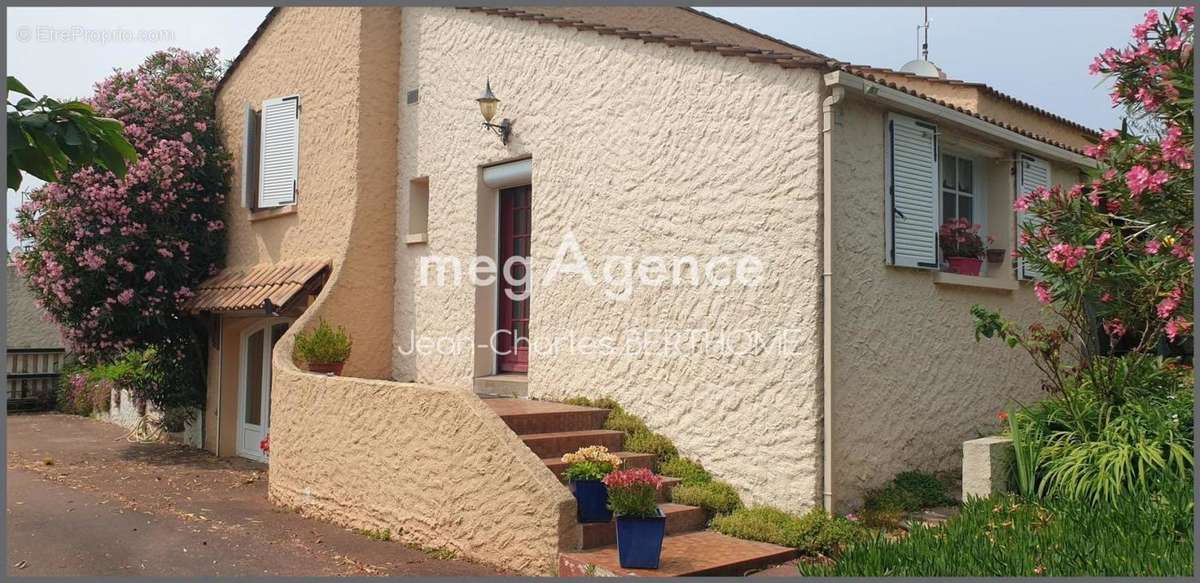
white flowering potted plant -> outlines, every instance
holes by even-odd
[[[613,516],[608,508],[607,488],[601,480],[621,464],[622,460],[603,446],[588,446],[562,456],[562,461],[568,464],[563,476],[568,481],[577,501],[577,515],[579,523],[602,522],[609,522]]]

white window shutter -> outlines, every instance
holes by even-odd
[[[936,235],[937,231],[939,175],[937,127],[926,122],[898,114],[890,114],[888,126],[888,200],[885,223],[888,230],[888,258],[890,263],[897,266],[933,269],[938,268]]]
[[[1018,196],[1023,196],[1039,188],[1051,188],[1051,171],[1048,163],[1032,156],[1023,153],[1018,156],[1017,179],[1017,190]],[[1021,279],[1034,279],[1040,277],[1039,273],[1022,259],[1018,260],[1018,274]],[[1036,225],[1041,221],[1029,213],[1017,211],[1018,245],[1020,240],[1021,226],[1027,224]]]
[[[259,148],[260,116],[251,104],[246,104],[245,112],[242,155],[241,198],[243,207],[253,209],[257,203],[259,184]]]
[[[292,96],[264,101],[262,108],[262,126],[260,168],[259,208],[269,208],[295,203],[298,175],[299,115],[299,96]]]

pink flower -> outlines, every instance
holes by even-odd
[[[134,291],[131,289],[127,289],[118,294],[117,300],[120,304],[124,305],[128,305],[132,300],[134,296]]]
[[[1052,263],[1060,266],[1069,271],[1077,267],[1079,263],[1087,255],[1087,250],[1082,247],[1074,247],[1066,243],[1059,243],[1051,248],[1047,255],[1047,259]]]
[[[1104,292],[1100,297],[1100,301],[1103,303],[1108,303],[1112,302],[1115,298],[1112,294],[1108,292]]]
[[[658,489],[662,483],[662,478],[646,468],[634,468],[630,469],[613,471],[606,475],[602,482],[609,488],[629,488],[639,486],[648,486]]]
[[[1175,342],[1183,336],[1191,334],[1193,324],[1182,317],[1178,317],[1169,321],[1165,328],[1168,337],[1171,342]]]
[[[1096,238],[1095,243],[1095,249],[1098,250],[1102,249],[1104,246],[1112,237],[1111,233],[1107,231],[1104,231]]]
[[[1166,319],[1170,317],[1180,305],[1184,293],[1182,288],[1177,287],[1168,293],[1166,298],[1157,305],[1157,314],[1160,319]]]
[[[145,281],[149,282],[150,281],[154,279],[156,275],[156,271],[152,270],[146,272],[144,276]]]
[[[1125,177],[1126,183],[1132,194],[1135,196],[1142,194],[1148,187],[1150,174],[1149,170],[1143,166],[1139,165],[1134,167],[1126,173]]]
[[[85,250],[82,257],[79,262],[82,265],[92,270],[97,270],[105,265],[105,260],[97,254],[94,250],[89,248],[90,249]]]
[[[1045,282],[1039,281],[1034,284],[1034,290],[1039,302],[1043,304],[1050,304],[1053,299],[1048,285]]]
[[[1103,321],[1102,326],[1106,334],[1115,341],[1123,337],[1127,332],[1125,324],[1118,318],[1108,319]]]
[[[1146,253],[1150,255],[1154,255],[1158,254],[1161,248],[1161,245],[1157,239],[1153,239],[1145,244],[1144,249]]]

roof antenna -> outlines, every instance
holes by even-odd
[[[920,42],[920,37],[921,29],[924,29],[924,40],[920,45],[920,59],[923,60],[928,61],[928,31],[930,26],[928,16],[928,6],[924,6],[924,23],[917,26],[918,32],[918,39]]]

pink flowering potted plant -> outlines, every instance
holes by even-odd
[[[938,240],[943,256],[948,262],[950,272],[964,275],[975,276],[979,275],[985,253],[985,245],[978,233],[982,226],[977,224],[973,225],[967,219],[959,218],[943,223],[939,229]],[[989,236],[988,243],[993,242]]]
[[[562,456],[562,461],[568,464],[564,474],[577,501],[577,518],[580,523],[605,523],[611,521],[612,514],[608,507],[608,499],[607,488],[601,480],[621,464],[622,460],[603,446],[586,446],[572,453],[568,453]]]
[[[656,502],[658,491],[662,484],[662,478],[645,468],[636,468],[610,472],[602,481],[608,489],[609,507],[616,515],[616,534],[620,567],[627,568],[658,569],[660,561],[662,543],[665,536],[666,519]]]

